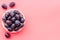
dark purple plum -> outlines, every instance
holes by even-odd
[[[10,25],[13,23],[9,20],[6,20],[6,22],[9,26]]]
[[[18,21],[20,18],[20,17],[17,13],[15,16]]]
[[[21,23],[20,25],[21,29],[24,25],[24,23]]]
[[[5,23],[4,26],[7,28],[10,26]]]
[[[16,10],[14,10],[13,13],[21,15],[20,14],[20,12]]]
[[[7,5],[6,4],[2,4],[2,6],[0,6],[4,9],[7,9]]]
[[[9,29],[7,30],[11,32],[12,31],[14,30],[10,27],[6,29]]]
[[[10,38],[11,35],[10,34],[6,32],[5,35],[6,38]]]
[[[17,27],[13,30],[16,31],[17,31],[21,28],[19,27]]]
[[[15,24],[12,24],[11,27],[13,30],[15,28]]]
[[[6,17],[4,15],[2,19],[4,23],[5,21],[6,23]]]
[[[11,20],[12,21],[14,22],[16,19],[15,17],[12,17]]]
[[[14,7],[15,6],[15,2],[11,2],[9,5],[10,7]]]
[[[23,23],[24,23],[25,19],[23,18],[21,18],[20,22]]]
[[[15,23],[16,26],[19,26],[20,25],[20,21],[18,20],[16,20]]]

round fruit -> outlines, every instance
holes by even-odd
[[[5,36],[6,38],[10,38],[11,35],[9,33],[5,33]]]
[[[4,9],[7,9],[7,5],[6,4],[2,4],[2,6],[0,6]]]

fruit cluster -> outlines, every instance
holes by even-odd
[[[12,10],[14,11],[10,11],[6,12],[2,19],[4,24],[4,27],[8,29],[8,31],[12,32],[13,31],[17,31],[24,26],[24,22],[25,20],[22,14],[17,10]]]

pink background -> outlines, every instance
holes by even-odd
[[[0,40],[60,40],[60,0],[0,0],[0,6],[1,6],[4,2],[5,4],[9,5],[10,2],[13,1],[17,4],[16,5],[13,9],[19,9],[20,10],[24,13],[26,20],[25,26],[23,30],[20,32],[15,34],[11,34],[11,38],[7,39],[6,37],[5,39],[4,33],[5,35],[5,31],[2,26],[2,22],[1,24],[0,22]],[[3,14],[6,10],[4,10],[0,7],[0,18],[0,20]],[[11,8],[8,6],[8,10],[11,9],[13,8]],[[0,21],[1,22],[1,19]]]

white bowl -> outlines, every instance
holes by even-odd
[[[13,32],[8,31],[8,30],[4,25],[3,19],[1,22],[2,22],[3,27],[7,32],[12,33],[16,33],[22,30],[24,27],[20,28],[18,31],[11,31]],[[4,16],[6,12],[11,11],[17,10],[22,14],[24,19],[25,19],[25,16],[24,15],[20,10],[16,9],[11,9],[9,10],[8,10],[4,13],[2,17]],[[24,23],[25,25],[25,22]]]

